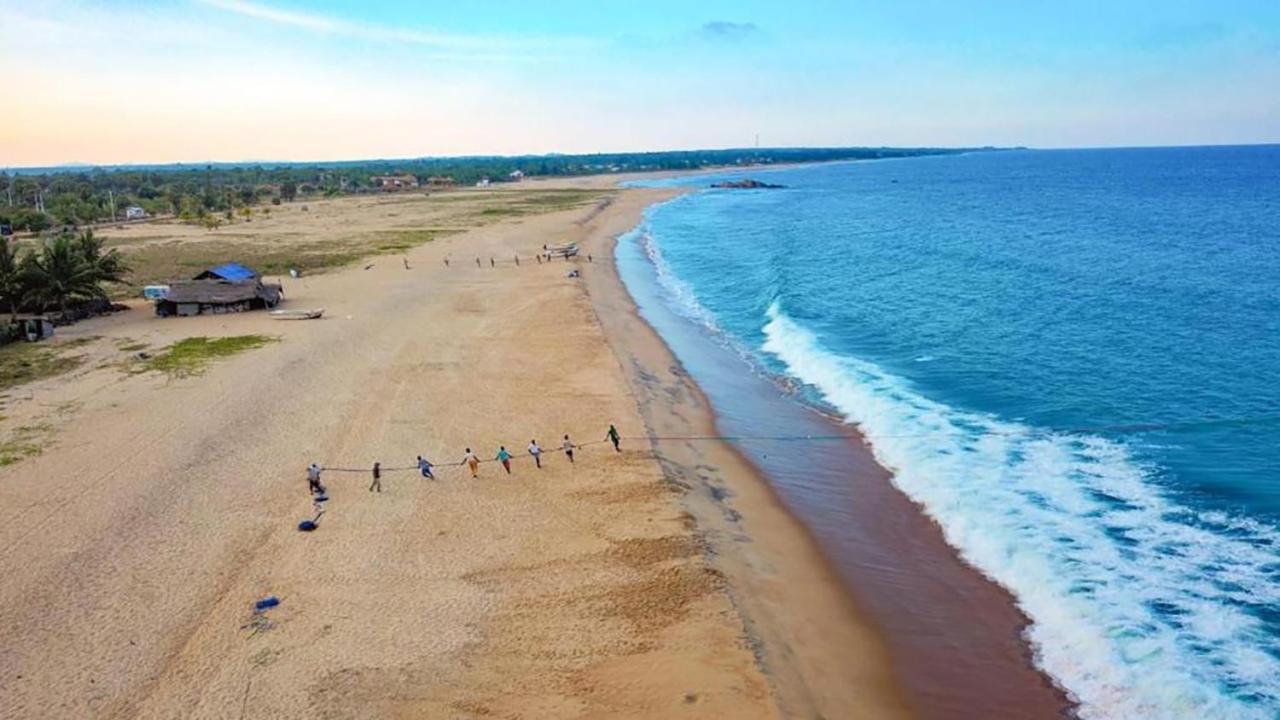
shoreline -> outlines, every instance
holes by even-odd
[[[861,526],[856,544],[846,544],[812,524],[815,519],[789,489],[777,463],[763,463],[732,442],[716,441],[720,455],[733,457],[730,485],[737,491],[764,489],[769,503],[754,502],[751,513],[783,513],[809,543],[807,562],[821,563],[827,578],[850,602],[850,612],[869,634],[875,635],[893,664],[893,682],[915,716],[928,718],[991,717],[1070,717],[1075,704],[1036,665],[1024,632],[1029,622],[1009,593],[963,561],[943,537],[937,524],[892,484],[891,473],[877,463],[868,444],[855,429],[815,409],[787,398],[783,400],[813,417],[802,419],[851,438],[841,452],[845,463],[826,468],[846,484],[852,479],[859,495],[854,514]],[[622,303],[610,296],[612,308],[623,307],[637,328],[605,330],[623,365],[634,364],[628,374],[651,428],[670,424],[673,416],[697,414],[697,419],[677,418],[692,434],[721,435],[726,419],[679,359],[669,339],[645,320],[619,275],[614,251],[619,235],[606,246],[612,270],[608,279],[619,287],[593,290],[593,303],[600,305],[596,293],[622,294]],[[696,411],[656,397],[654,378],[662,373],[653,367],[638,368],[637,355],[647,355],[648,365],[671,368],[667,383],[677,383],[696,398]],[[654,449],[671,475],[688,478],[693,443],[663,443]],[[944,632],[936,607],[951,605],[941,616],[958,624],[968,622],[973,630]],[[634,336],[647,333],[661,350],[640,349]],[[899,603],[901,591],[922,594],[929,601]],[[919,621],[929,615],[935,632],[922,631]],[[950,651],[935,652],[935,643],[959,645]],[[708,488],[714,483],[702,473],[693,473]],[[686,193],[674,189],[662,201]],[[865,552],[867,544],[881,546],[872,552]]]
[[[784,507],[774,490],[730,444],[718,443],[685,443],[677,448],[650,443],[669,481],[681,489],[681,498],[711,542],[718,564],[727,570],[734,601],[748,626],[756,656],[770,680],[785,717],[912,718],[908,704],[889,669],[890,660],[882,638],[866,620],[832,572],[831,567],[803,523]],[[619,233],[590,237],[590,248],[607,270],[586,276],[587,291],[598,322],[623,371],[649,434],[706,434],[715,430],[714,412],[700,388],[682,368],[659,333],[644,320],[617,272],[614,250]],[[677,196],[680,191],[655,192],[655,204]]]
[[[0,703],[29,715],[188,717],[291,717],[303,712],[376,717],[564,717],[903,718],[921,716],[885,630],[849,588],[812,533],[740,449],[721,443],[627,443],[617,455],[598,438],[615,421],[625,437],[714,433],[717,420],[708,397],[638,312],[612,261],[615,238],[639,224],[645,208],[676,189],[614,189],[598,177],[593,204],[470,226],[394,256],[289,281],[289,304],[327,307],[324,320],[281,324],[262,312],[157,320],[141,310],[88,320],[52,341],[79,343],[88,361],[72,375],[31,383],[7,410],[9,424],[49,422],[49,451],[0,470],[1,569],[10,579],[0,590]],[[392,472],[382,493],[366,489],[363,474],[326,476],[332,501],[317,533],[297,533],[298,518],[307,511],[301,471],[309,461],[337,467],[398,466],[419,452],[446,464],[471,445],[486,459],[503,443],[518,451],[512,478],[488,462],[477,481],[449,468],[437,484]],[[295,216],[256,221],[250,231],[265,239],[313,233],[385,233],[388,226],[428,226],[451,205],[404,197],[391,206],[336,200]],[[178,378],[120,371],[129,346],[157,350],[190,336],[273,335],[280,341],[211,366],[205,376]],[[567,240],[579,242],[601,262],[481,264]],[[532,434],[549,450],[564,431],[587,447],[575,465],[552,453],[538,470],[519,450]],[[249,614],[252,600],[271,594],[283,599],[260,626]],[[218,237],[192,232],[191,243],[218,243]],[[31,537],[50,551],[32,552]]]

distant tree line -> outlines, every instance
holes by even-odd
[[[312,163],[165,165],[92,168],[53,168],[11,171],[0,175],[0,223],[18,232],[36,232],[124,219],[125,207],[139,206],[150,215],[172,215],[195,223],[213,215],[229,218],[239,209],[266,202],[280,203],[302,198],[374,191],[372,176],[410,173],[424,183],[430,178],[450,178],[458,184],[472,184],[484,177],[500,183],[517,170],[526,177],[582,175],[615,172],[681,170],[740,165],[885,158],[963,152],[963,149],[913,148],[775,148],[529,156],[488,156]]]

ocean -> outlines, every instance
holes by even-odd
[[[964,560],[1010,592],[1031,623],[1026,632],[1036,665],[1072,696],[1084,718],[1280,718],[1280,146],[990,152],[707,175],[642,183],[693,187],[699,190],[649,209],[642,224],[618,242],[619,271],[645,314],[701,384],[730,371],[765,379],[797,406],[818,409],[860,429],[899,490],[921,506]],[[733,361],[697,362],[678,335],[692,327]],[[709,189],[715,180],[745,176],[785,185],[773,190]],[[821,483],[791,480],[790,498],[841,492],[829,477]],[[719,415],[750,414],[731,392],[707,392]],[[822,439],[775,444],[774,452],[822,455]],[[657,313],[678,315],[686,329],[654,320]]]

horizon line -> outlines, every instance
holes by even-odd
[[[67,171],[101,169],[154,168],[210,165],[233,166],[278,165],[308,166],[312,165],[411,162],[430,160],[503,159],[566,157],[586,157],[602,155],[634,155],[668,153],[726,152],[738,150],[746,152],[863,149],[971,151],[978,150],[1023,151],[1102,150],[1247,147],[1280,146],[1280,141],[1226,142],[1215,143],[1084,145],[1072,146],[980,145],[786,145],[763,147],[738,146],[639,150],[605,150],[585,152],[563,152],[553,151],[540,153],[432,155],[392,157],[368,157],[294,160],[280,159],[137,161],[110,163],[90,163],[71,161],[48,165],[11,165],[0,167],[0,174],[8,174],[14,171],[32,171],[36,170]]]

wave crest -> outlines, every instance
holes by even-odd
[[[814,333],[788,317],[776,301],[767,309],[763,348],[868,436],[877,459],[894,472],[894,483],[939,522],[949,543],[971,564],[1011,591],[1032,622],[1027,632],[1039,665],[1080,701],[1083,718],[1140,718],[1267,719],[1280,714],[1280,662],[1258,613],[1280,609],[1280,531],[1258,522],[1238,522],[1223,513],[1199,513],[1178,505],[1151,483],[1148,472],[1125,445],[1102,437],[1059,433],[956,409],[929,399],[876,365],[826,350]]]

